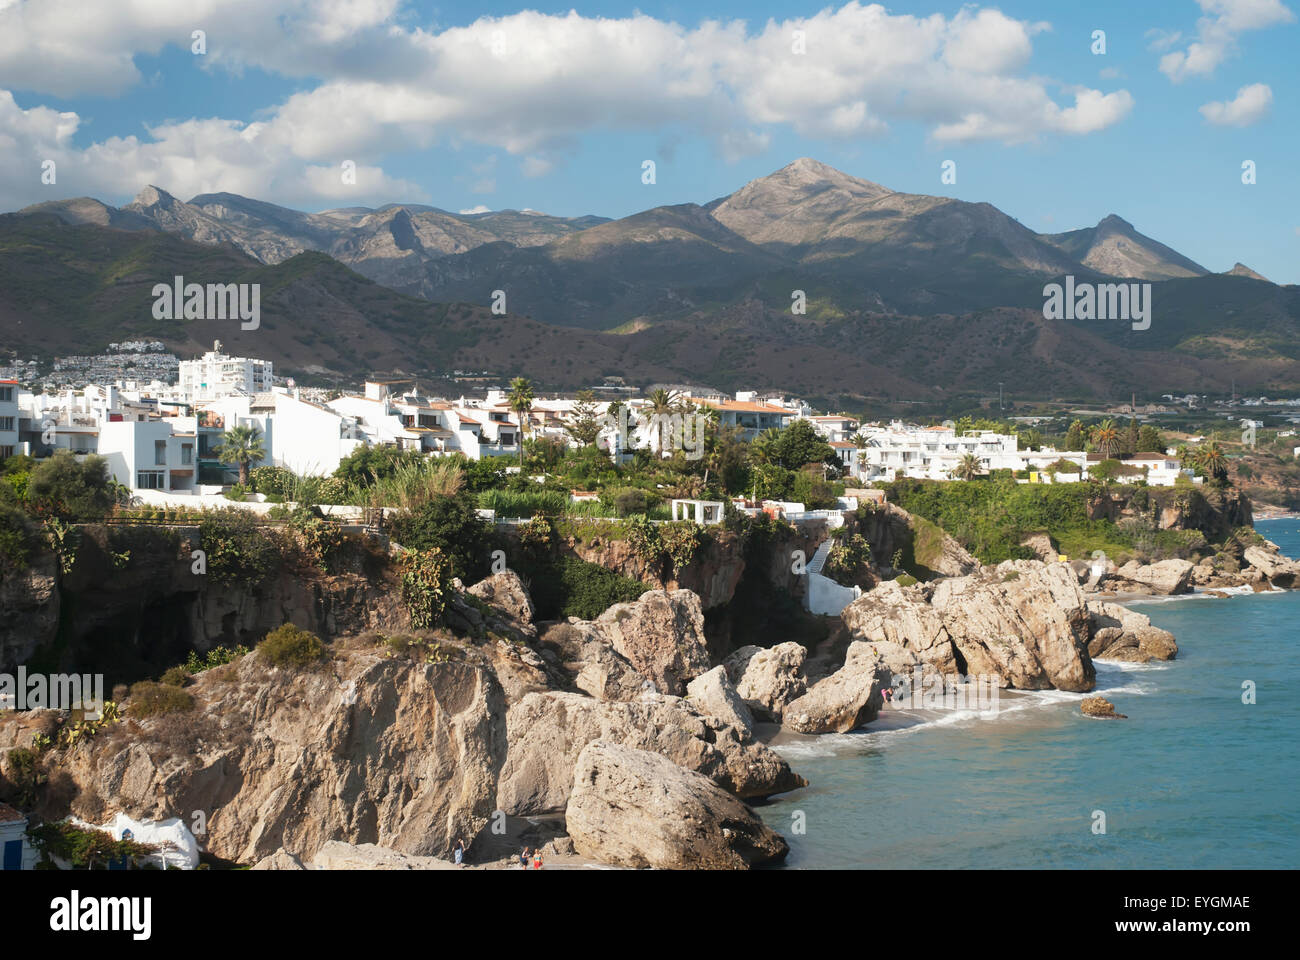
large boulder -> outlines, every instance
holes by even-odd
[[[752,712],[731,683],[723,666],[719,665],[692,680],[687,687],[687,697],[705,713],[716,717],[748,734],[752,734],[754,722]]]
[[[574,687],[600,700],[625,701],[635,699],[654,685],[633,666],[627,658],[615,650],[604,629],[596,623],[574,619],[566,623],[558,623],[546,629],[539,640],[542,650],[554,653],[557,663]]]
[[[1179,559],[1168,559],[1145,565],[1130,561],[1118,569],[1118,576],[1124,579],[1149,588],[1153,593],[1161,595],[1172,595],[1190,592],[1194,566],[1190,561]]]
[[[1088,602],[1091,634],[1088,647],[1089,654],[1092,658],[1138,662],[1175,659],[1177,652],[1177,644],[1172,634],[1152,625],[1149,617],[1118,604],[1094,600]]]
[[[679,696],[684,695],[687,682],[711,668],[704,631],[704,618],[699,596],[688,590],[667,591],[649,591],[633,602],[615,604],[594,621],[608,637],[613,648],[640,673],[654,683],[659,692]]]
[[[969,577],[943,580],[935,586],[931,604],[940,613],[952,643],[967,665],[966,674],[1000,678],[1003,685],[1023,689],[1059,689],[1080,692],[1091,690],[1095,684],[1095,670],[1087,651],[1090,628],[1088,608],[1074,572],[1064,563],[1047,564],[1034,560],[1014,560]]]
[[[482,601],[503,611],[520,624],[533,624],[535,612],[531,598],[523,582],[517,573],[510,569],[506,569],[483,580],[468,588],[466,592]]]
[[[505,703],[500,685],[488,667],[458,659],[426,664],[352,651],[313,668],[282,669],[263,665],[256,653],[199,675],[188,691],[195,697],[194,708],[121,723],[54,758],[57,768],[38,810],[48,818],[71,814],[98,824],[121,812],[141,821],[178,817],[189,823],[197,810],[206,814],[208,851],[224,859],[251,864],[283,849],[298,853],[318,850],[329,840],[379,844],[406,854],[449,856],[456,838],[477,835],[493,812],[498,772],[505,757]]]
[[[658,753],[680,766],[695,771],[740,797],[762,797],[784,792],[806,785],[775,752],[750,737],[748,733],[704,712],[691,701],[652,693],[638,702],[602,702],[578,694],[553,692],[530,695],[511,707],[507,716],[508,753],[498,783],[497,804],[508,815],[525,816],[562,811],[569,797],[574,763],[588,743],[600,739]]]
[[[1243,558],[1249,566],[1259,570],[1272,585],[1287,588],[1293,587],[1300,578],[1300,563],[1283,556],[1275,545],[1265,541],[1274,549],[1270,550],[1257,546],[1248,546],[1243,553]]]
[[[726,658],[724,665],[728,677],[741,697],[759,719],[780,722],[785,706],[803,695],[807,689],[807,680],[802,671],[808,654],[806,647],[794,642],[785,642],[767,649],[751,645],[739,649]]]
[[[910,673],[915,664],[923,664],[936,673],[959,674],[953,646],[940,613],[929,604],[923,589],[918,586],[903,588],[895,581],[885,581],[849,605],[840,615],[852,638],[868,642],[894,673]]]
[[[883,705],[883,691],[892,684],[893,674],[869,643],[855,641],[849,646],[844,666],[830,676],[814,684],[805,695],[786,705],[783,716],[783,726],[802,734],[846,733],[875,719]]]
[[[574,767],[572,789],[565,812],[566,827],[578,854],[606,863],[634,868],[689,869],[742,869],[783,859],[789,849],[783,838],[762,823],[750,808],[701,774],[682,768],[659,754],[597,739],[583,749]]]

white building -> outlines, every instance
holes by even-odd
[[[197,467],[197,418],[189,417],[166,420],[105,422],[101,424],[98,453],[107,460],[109,470],[115,480],[135,490],[191,493],[195,491]]]
[[[19,452],[19,425],[18,384],[16,380],[0,380],[0,460],[10,457]]]
[[[215,340],[213,349],[198,359],[179,362],[179,393],[182,399],[191,402],[201,402],[239,394],[250,395],[271,390],[273,382],[273,366],[271,361],[228,356],[221,352],[222,343]]]
[[[862,430],[867,445],[858,452],[859,476],[868,481],[889,481],[897,475],[920,479],[949,480],[967,455],[976,456],[983,472],[1002,469],[1047,473],[1047,467],[1063,459],[1074,464],[1079,474],[1086,470],[1086,452],[1065,452],[1048,449],[1040,451],[1019,451],[1017,436],[984,431],[972,431],[959,435],[952,426],[922,427],[895,421],[884,427],[867,427]]]
[[[30,870],[34,869],[39,859],[38,852],[26,837],[28,822],[27,817],[9,804],[0,803],[0,870],[7,871]]]

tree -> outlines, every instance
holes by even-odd
[[[566,432],[583,447],[588,446],[596,442],[602,428],[602,424],[596,412],[595,394],[589,390],[583,390],[578,393],[570,422],[565,427]]]
[[[508,398],[508,407],[520,417],[521,434],[527,434],[529,427],[530,414],[534,398],[532,383],[526,378],[516,377],[510,383]],[[521,435],[520,448],[520,465],[522,469],[524,452]]]
[[[773,444],[773,462],[788,470],[797,470],[810,463],[826,463],[834,465],[838,462],[833,449],[821,434],[805,419],[796,419],[788,426],[779,432]]]
[[[1227,460],[1217,443],[1210,443],[1195,452],[1195,463],[1201,469],[1202,474],[1220,483],[1226,482],[1227,476]]]
[[[1136,452],[1164,452],[1165,444],[1159,430],[1153,426],[1144,425],[1140,429]]]
[[[649,398],[649,404],[652,420],[651,448],[658,456],[663,456],[666,447],[665,432],[671,429],[671,417],[675,414],[680,414],[683,405],[679,394],[659,388],[653,391]]]
[[[1106,458],[1113,458],[1120,448],[1121,442],[1119,431],[1111,420],[1105,420],[1093,430],[1092,441],[1094,448]]]
[[[240,485],[248,485],[250,463],[264,459],[266,455],[260,428],[254,425],[238,425],[227,430],[223,436],[222,441],[215,449],[221,463],[238,466]]]
[[[966,453],[951,472],[955,478],[967,481],[972,480],[981,473],[983,464],[980,458],[973,453]]]
[[[1081,451],[1085,449],[1086,439],[1086,434],[1084,426],[1081,421],[1075,419],[1067,431],[1064,442],[1065,449],[1070,452]]]
[[[1123,445],[1123,452],[1130,455],[1138,452],[1140,433],[1138,423],[1135,417],[1131,417]]]
[[[120,492],[109,476],[107,460],[99,456],[89,456],[79,462],[74,454],[67,450],[59,450],[51,457],[38,463],[32,470],[27,485],[27,497],[34,513],[40,516],[55,517],[65,520],[92,520],[104,517],[120,500]]]

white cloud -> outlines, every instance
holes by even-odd
[[[492,212],[490,207],[480,204],[473,207],[459,210],[459,214],[464,215],[474,215]]]
[[[1295,21],[1294,13],[1280,0],[1197,0],[1204,14],[1197,22],[1197,37],[1186,49],[1167,53],[1160,60],[1159,69],[1177,84],[1192,76],[1210,75],[1225,60],[1237,51],[1237,36],[1241,33]],[[1175,33],[1174,42],[1179,38]]]
[[[436,31],[406,25],[404,0],[101,0],[84,8],[77,0],[24,0],[18,6],[0,7],[0,87],[68,96],[79,92],[118,93],[142,81],[132,57],[172,45],[188,51],[192,28],[207,30],[208,55],[194,58],[198,69],[238,71],[250,66],[305,80],[301,89],[248,124],[244,118],[194,119],[149,128],[149,139],[110,138],[77,152],[65,144],[67,161],[104,165],[93,184],[156,182],[179,193],[215,188],[267,196],[273,181],[288,188],[283,195],[341,196],[331,170],[351,158],[375,184],[387,182],[378,165],[386,157],[442,144],[487,146],[517,157],[525,176],[542,176],[592,132],[705,136],[728,161],[766,150],[777,126],[811,138],[844,142],[886,134],[895,123],[920,123],[935,140],[1025,142],[1047,135],[1085,135],[1120,121],[1134,104],[1127,91],[1063,88],[1025,73],[1041,23],[1017,20],[996,10],[964,7],[951,17],[892,14],[879,4],[853,3],[751,29],[744,21],[706,21],[693,29],[638,13],[619,19],[527,11]],[[482,194],[495,190],[495,176],[478,171],[471,187]],[[792,52],[795,30],[805,32],[806,54]]]
[[[1209,102],[1198,108],[1208,122],[1215,125],[1243,127],[1252,125],[1268,114],[1272,101],[1272,91],[1268,85],[1260,83],[1240,87],[1234,100],[1223,102]]]
[[[10,92],[0,89],[0,151],[8,162],[0,183],[0,208],[11,209],[42,200],[85,195],[107,197],[131,195],[152,182],[183,199],[205,192],[227,191],[256,197],[273,196],[281,203],[309,205],[319,201],[380,202],[394,198],[427,199],[419,185],[389,177],[380,168],[356,161],[355,184],[344,183],[342,160],[328,164],[309,164],[285,149],[273,124],[247,124],[217,119],[191,120],[147,128],[147,138],[113,137],[78,150],[71,141],[81,122],[77,115],[39,107],[20,109]],[[41,165],[44,160],[55,161],[56,183],[41,185]]]

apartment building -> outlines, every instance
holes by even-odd
[[[273,363],[268,360],[227,356],[222,351],[222,342],[214,341],[213,349],[198,359],[180,362],[178,392],[181,399],[193,403],[218,399],[238,395],[251,395],[272,390],[273,381]]]
[[[5,379],[0,381],[0,459],[5,459],[19,453],[19,426],[18,381]]]

